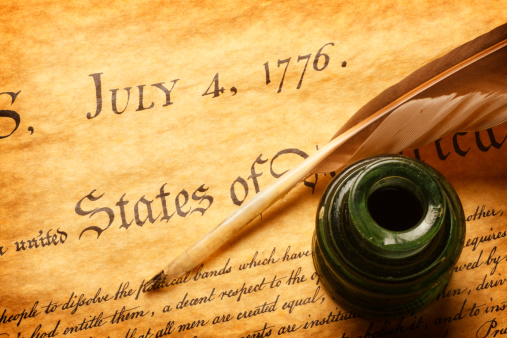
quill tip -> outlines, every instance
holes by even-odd
[[[146,287],[150,286],[151,285],[155,285],[155,284],[164,282],[166,278],[166,274],[165,274],[164,270],[159,271],[156,275],[146,282]]]

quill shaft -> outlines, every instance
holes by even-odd
[[[253,198],[245,203],[232,214],[201,239],[174,259],[161,271],[148,281],[146,285],[152,284],[177,277],[192,269],[203,261],[222,245],[233,237],[256,217],[279,199],[284,196],[296,185],[303,180],[323,161],[345,142],[368,126],[420,93],[427,88],[447,78],[460,70],[506,46],[507,46],[507,39],[457,64],[403,95],[335,138],[315,153],[299,164]]]
[[[358,131],[349,130],[327,144],[318,151],[290,170],[268,187],[260,192],[241,206],[232,214],[202,238],[178,256],[148,282],[147,285],[159,281],[172,278],[177,277],[192,269],[203,261],[223,244],[233,237],[256,217],[279,199],[284,196],[295,186],[306,178],[315,167],[338,147],[351,137]]]

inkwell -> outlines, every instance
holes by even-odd
[[[422,162],[403,156],[385,155],[367,158],[349,166],[331,181],[319,203],[316,220],[316,228],[313,239],[313,261],[321,281],[334,298],[346,309],[371,317],[384,317],[407,315],[422,308],[437,296],[447,283],[463,248],[466,228],[464,213],[458,196],[447,180],[434,169]]]

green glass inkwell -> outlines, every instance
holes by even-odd
[[[313,261],[321,281],[337,302],[346,309],[370,317],[389,317],[405,315],[416,312],[433,300],[446,284],[463,248],[466,230],[464,213],[458,196],[447,180],[434,169],[420,161],[397,155],[382,155],[362,160],[346,168],[330,182],[320,202],[317,213],[316,230],[313,239]]]

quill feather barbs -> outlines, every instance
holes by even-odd
[[[312,172],[327,172],[337,170],[348,164],[365,157],[381,153],[396,153],[405,149],[417,148],[447,135],[461,131],[476,131],[486,129],[507,121],[506,103],[507,87],[507,25],[503,25],[490,33],[464,45],[440,59],[434,61],[415,72],[398,84],[388,89],[356,113],[334,137],[340,137],[342,133],[354,130],[354,135],[315,168]],[[432,75],[437,71],[430,79],[426,73]]]
[[[410,101],[394,111],[388,116],[360,147],[353,156],[350,161],[366,157],[371,154],[390,153],[397,153],[405,149],[411,149],[421,147],[446,135],[461,131],[474,131],[486,129],[497,125],[507,120],[507,94],[487,94],[475,92],[461,96],[449,95],[433,98],[427,98]]]
[[[503,122],[507,120],[506,98],[507,88],[507,24],[463,46],[420,69],[398,84],[390,88],[373,100],[359,111],[340,129],[335,137],[318,151],[289,171],[271,185],[240,206],[237,210],[192,246],[184,251],[148,281],[146,285],[155,284],[179,276],[195,267],[224,243],[232,238],[255,218],[313,172],[336,171],[352,160],[365,156],[389,152],[397,152],[407,147],[415,147],[435,140],[446,134],[460,131],[462,127],[466,130],[484,129]]]

